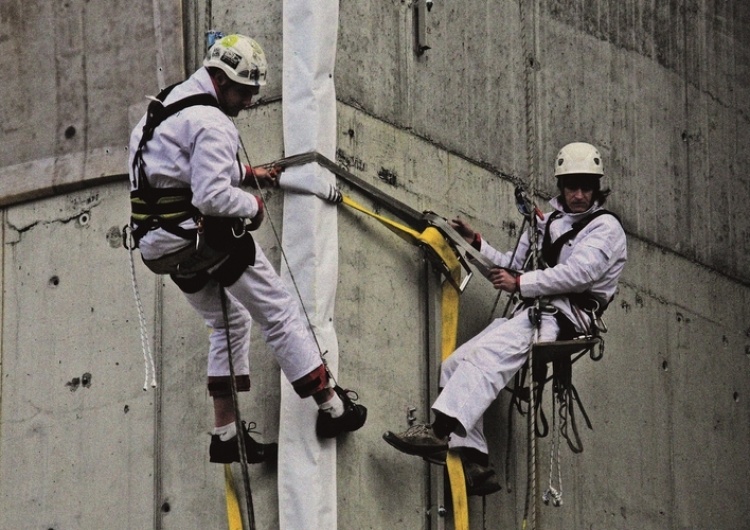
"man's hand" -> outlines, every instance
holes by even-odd
[[[256,214],[250,221],[246,223],[246,226],[249,231],[254,231],[258,229],[261,225],[264,219],[265,215],[265,208],[264,203],[261,197],[255,196],[258,204],[258,210]]]
[[[270,168],[260,167],[256,167],[254,168],[248,165],[245,165],[245,177],[243,181],[243,185],[256,189],[261,188],[274,188],[279,186],[279,180],[278,178],[283,169],[277,165]]]
[[[476,237],[476,233],[467,222],[460,218],[456,218],[449,221],[449,225],[461,235],[469,244],[473,243]]]
[[[510,293],[512,293],[516,291],[518,287],[517,280],[517,275],[503,268],[493,268],[490,272],[489,278],[495,288]]]

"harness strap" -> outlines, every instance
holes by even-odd
[[[564,245],[572,239],[592,221],[598,217],[605,215],[611,215],[621,223],[620,219],[613,213],[604,209],[600,209],[588,216],[574,223],[569,231],[564,233],[553,242],[551,241],[550,228],[552,221],[564,214],[558,210],[551,213],[546,225],[544,237],[542,245],[542,256],[545,263],[550,267],[555,266],[558,262],[560,253]]]
[[[176,188],[156,189],[152,188],[149,193],[151,202],[147,202],[140,193],[135,192],[131,193],[131,211],[133,218],[139,221],[144,220],[153,215],[157,215],[166,219],[173,219],[186,215],[187,210],[191,209],[191,202],[192,192],[187,188],[174,189]]]
[[[168,118],[189,107],[196,106],[209,106],[220,108],[217,99],[206,93],[192,95],[165,106],[163,102],[177,84],[163,89],[149,105],[141,139],[133,160],[132,172],[134,179],[134,188],[131,192],[131,223],[133,239],[137,248],[140,240],[147,232],[159,228],[188,240],[195,239],[196,231],[183,228],[179,225],[184,221],[198,215],[199,211],[192,204],[192,191],[187,188],[153,188],[148,181],[145,171],[146,165],[143,159],[143,150],[152,138],[157,127]]]
[[[215,97],[207,93],[194,94],[167,105],[163,104],[164,100],[179,83],[166,88],[160,92],[148,106],[146,122],[144,126],[142,137],[139,144],[139,152],[153,137],[154,131],[163,121],[186,108],[193,106],[211,106],[219,108],[219,104]]]

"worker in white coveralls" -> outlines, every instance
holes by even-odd
[[[553,210],[537,222],[537,230],[542,266],[535,270],[523,270],[533,246],[528,231],[522,235],[516,252],[500,252],[491,246],[463,220],[455,219],[450,224],[470,243],[497,266],[491,273],[490,278],[495,288],[510,293],[518,293],[521,300],[509,318],[498,318],[477,335],[459,347],[441,365],[440,394],[432,406],[435,417],[433,424],[416,424],[399,434],[388,431],[383,435],[386,441],[402,452],[444,462],[447,449],[457,450],[463,461],[468,493],[472,495],[487,495],[501,489],[493,470],[489,467],[488,446],[483,433],[482,415],[527,359],[530,346],[535,334],[534,299],[541,296],[541,314],[538,341],[549,341],[576,336],[591,328],[612,299],[627,258],[625,233],[617,217],[603,208],[610,190],[602,190],[603,164],[599,151],[588,143],[575,142],[562,147],[555,160],[555,173],[559,195],[550,201]]]
[[[352,402],[349,392],[332,383],[310,330],[301,316],[297,300],[292,297],[249,232],[259,227],[265,213],[262,199],[240,187],[278,186],[278,169],[253,168],[238,161],[239,133],[231,118],[250,107],[252,99],[266,83],[267,65],[264,53],[257,41],[242,35],[229,35],[213,43],[201,67],[189,79],[159,93],[131,135],[129,152],[132,212],[131,231],[145,264],[157,274],[168,274],[210,328],[207,385],[214,404],[215,424],[209,450],[210,462],[225,463],[240,461],[229,362],[230,350],[237,391],[250,390],[249,351],[251,322],[255,320],[285,375],[301,398],[312,396],[319,406],[316,428],[319,437],[330,438],[359,429],[366,420],[366,407]],[[249,463],[276,461],[277,444],[255,442],[245,424],[242,428]]]

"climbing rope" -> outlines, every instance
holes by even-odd
[[[225,336],[227,343],[227,353],[230,376],[230,386],[236,424],[240,459],[244,487],[248,522],[248,530],[256,530],[255,522],[254,511],[247,459],[247,451],[244,427],[240,413],[238,395],[236,383],[229,324],[227,294],[223,286],[219,286],[220,297],[225,329]]]
[[[281,238],[271,215],[271,208],[268,207],[267,195],[261,187],[257,177],[254,172],[252,174],[257,190],[266,206],[268,223],[271,229],[279,248],[281,257],[288,271],[290,280],[300,305],[301,309],[317,348],[320,358],[324,365],[332,382],[336,385],[338,384],[334,375],[327,367],[327,362],[325,358],[325,353],[321,346],[314,328],[299,287],[283,246]],[[285,168],[301,165],[314,161],[316,153],[307,153],[283,159],[283,164]],[[252,166],[249,155],[241,135],[239,135],[240,145],[247,163]],[[281,160],[267,165],[267,167],[272,167],[279,164]]]
[[[123,242],[128,252],[131,277],[131,282],[138,313],[141,343],[144,361],[144,368],[145,376],[143,388],[144,392],[148,390],[149,384],[153,388],[157,387],[156,378],[156,373],[154,361],[150,346],[150,342],[146,328],[145,316],[137,282],[133,255],[135,247],[130,228],[128,225],[123,228]]]
[[[514,262],[519,245],[527,223],[527,219],[524,217],[522,224],[519,230],[519,234],[509,261],[509,266],[511,266]],[[489,325],[494,319],[494,315],[503,292],[502,290],[499,290],[497,294],[489,315],[487,324]],[[512,292],[508,298],[502,316],[505,317],[511,305],[516,298]]]
[[[558,507],[562,505],[562,480],[560,450],[560,429],[557,428],[557,419],[556,409],[557,402],[556,393],[552,392],[552,437],[549,467],[549,482],[547,490],[543,493],[542,498],[545,505],[549,505],[551,501],[553,506]],[[554,486],[555,476],[555,470],[557,479],[557,487]]]
[[[527,0],[519,0],[519,14],[521,27],[524,81],[526,137],[527,166],[531,179],[531,193],[532,197],[536,196],[537,190],[536,143],[535,102],[535,91],[533,71],[534,57],[533,55],[535,32],[528,27],[527,6]],[[529,512],[531,510],[531,530],[536,530],[538,506],[537,501],[537,440],[531,412],[528,418],[528,483],[524,522],[525,527]],[[529,350],[529,364],[533,367],[533,346],[539,339],[541,320],[540,298],[536,297],[533,309],[534,327],[534,331]],[[538,238],[536,216],[532,214],[530,225],[531,233],[532,269],[536,270],[539,266],[538,253]],[[535,395],[532,382],[532,390],[530,394],[530,411],[535,410]]]

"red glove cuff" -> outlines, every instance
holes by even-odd
[[[477,250],[481,250],[481,241],[482,243],[481,235],[479,232],[475,232],[474,237],[471,243],[471,246]]]
[[[257,188],[257,182],[255,172],[251,165],[245,164],[244,167],[245,171],[245,175],[242,183],[244,186],[248,186],[253,188]]]

